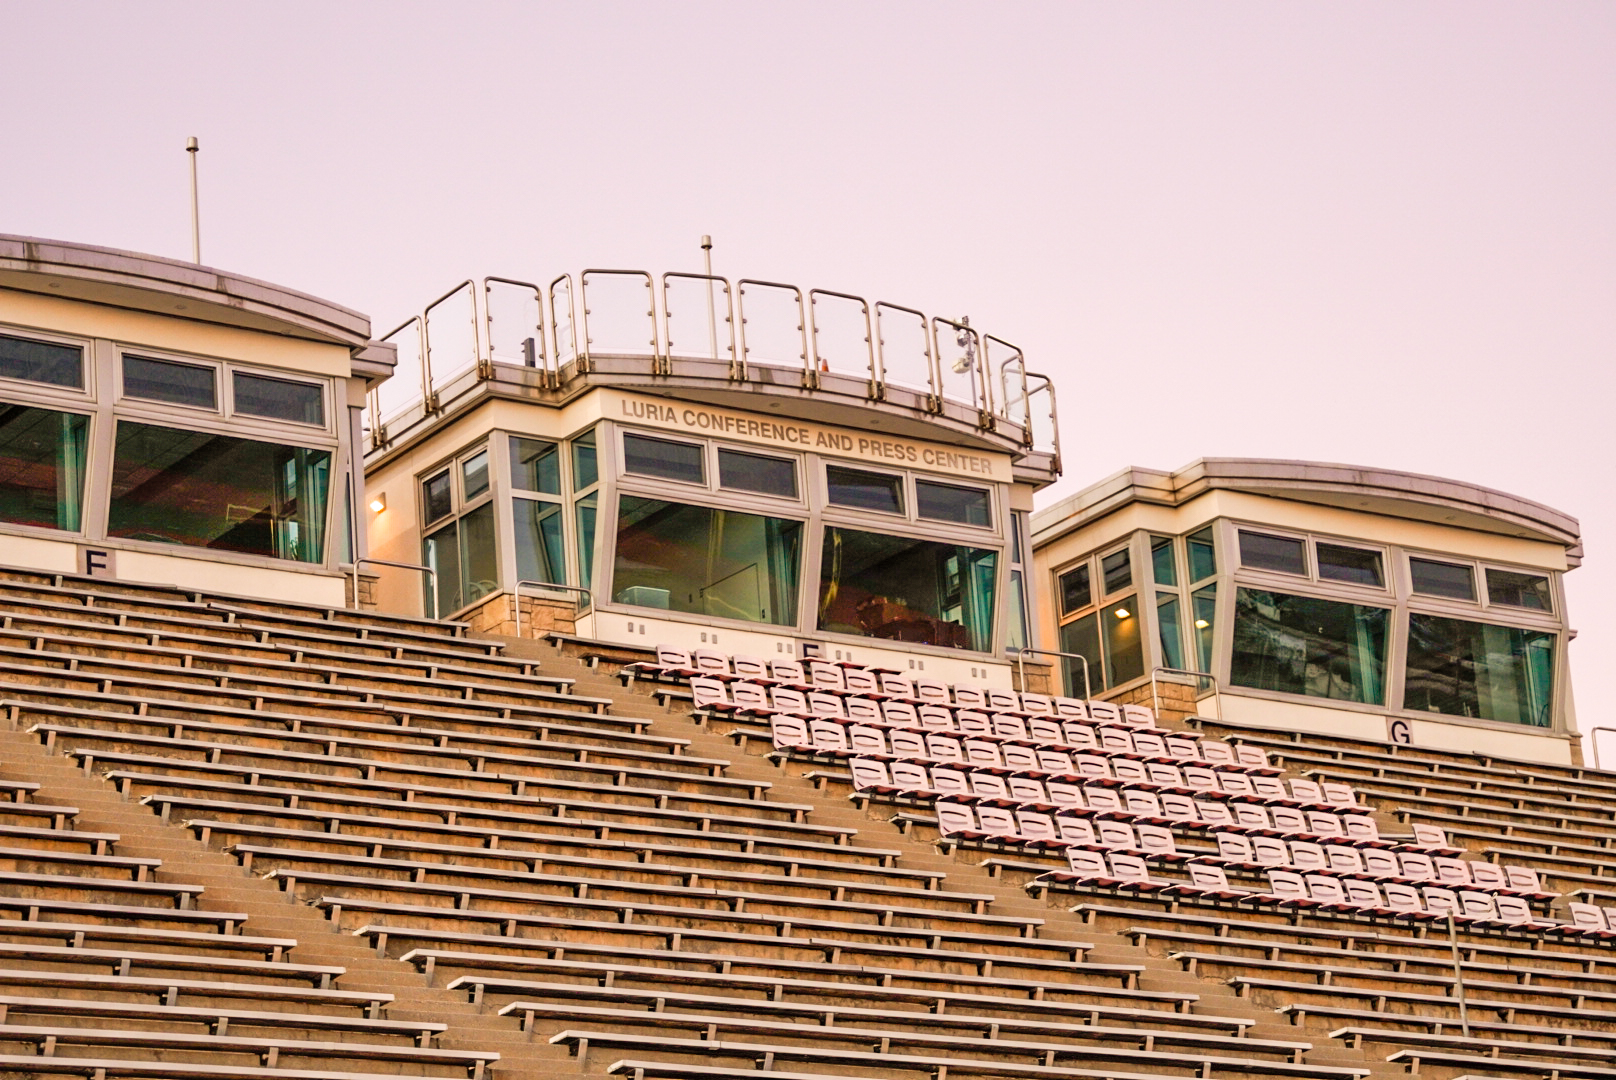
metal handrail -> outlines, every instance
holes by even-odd
[[[970,403],[977,412],[979,426],[985,428],[993,427],[993,415],[991,409],[991,400],[986,389],[990,380],[984,372],[986,365],[981,333],[966,323],[940,316],[933,316],[930,320],[929,331],[933,339],[933,345],[939,379],[938,385],[940,394],[947,380],[943,374],[943,349],[938,334],[939,325],[953,328],[957,336],[962,331],[975,343],[966,347],[971,359],[969,376],[975,399]],[[966,372],[955,372],[962,375]]]
[[[879,377],[883,390],[889,383],[884,348],[885,343],[881,325],[881,315],[883,308],[916,316],[919,320],[922,340],[925,350],[928,386],[926,408],[928,412],[940,412],[942,399],[940,375],[938,371],[932,335],[929,329],[928,317],[918,310],[883,301],[877,301],[874,308],[877,356],[880,370]]]
[[[1157,685],[1157,673],[1162,673],[1191,676],[1197,679],[1206,679],[1211,681],[1214,698],[1219,720],[1224,719],[1221,708],[1221,691],[1216,677],[1208,673],[1195,671],[1190,669],[1181,669],[1162,666],[1152,668],[1151,677],[1153,712],[1160,713]]]
[[[368,564],[423,571],[428,575],[429,593],[432,600],[432,611],[431,618],[435,620],[439,618],[437,581],[437,572],[430,567],[422,564],[413,564],[368,557],[362,557],[354,561],[354,584],[353,588],[355,605],[358,608],[360,568],[362,564]]]
[[[808,323],[802,290],[794,285],[764,280],[743,278],[736,281],[736,303],[739,320],[738,329],[741,379],[748,379],[750,375],[750,349],[746,341],[745,287],[750,284],[765,288],[789,290],[794,294],[797,306],[801,349],[799,357],[803,364],[803,383],[806,389],[817,388],[817,373],[813,368],[808,341],[807,328]]]
[[[535,586],[551,589],[582,594],[587,603],[585,608],[592,609],[593,603],[591,590],[583,587],[526,579],[516,582],[513,588],[513,597],[515,601],[515,636],[520,639],[522,625],[521,590],[524,585]],[[578,609],[575,604],[575,614]]]
[[[429,322],[431,313],[434,308],[455,296],[462,290],[468,290],[471,311],[473,363],[480,354],[480,335],[477,324],[476,286],[474,280],[466,279],[425,307],[421,313],[423,382],[426,388],[426,396],[424,400],[424,411],[429,413],[437,411],[437,397],[431,374],[431,346]]]
[[[1083,664],[1084,684],[1084,701],[1091,700],[1091,687],[1088,660],[1080,654],[1050,650],[1030,648],[1007,648],[1007,653],[1012,652],[1016,654],[1018,665],[1018,675],[1022,688],[1026,687],[1025,672],[1025,657],[1028,653],[1049,656],[1056,656],[1080,660]]]
[[[662,277],[662,311],[664,348],[670,361],[673,355],[671,315],[668,300],[668,290],[670,279],[683,279],[707,282],[709,294],[709,334],[712,359],[718,360],[719,343],[716,334],[716,314],[713,305],[712,290],[715,283],[722,286],[726,305],[725,321],[729,338],[727,348],[732,378],[738,378],[736,342],[735,306],[729,281],[721,276],[680,272],[665,272]]]
[[[493,327],[493,312],[490,300],[493,284],[501,284],[528,289],[533,292],[537,310],[535,367],[544,373],[544,380],[548,386],[554,382],[554,373],[551,365],[544,323],[545,309],[543,290],[535,283],[495,276],[484,276],[483,281],[483,316],[486,359],[491,366],[494,362]]]
[[[590,305],[587,288],[590,275],[601,277],[627,277],[643,279],[647,291],[649,307],[648,316],[651,335],[649,342],[653,374],[658,373],[661,355],[654,280],[648,271],[601,268],[590,268],[579,272],[579,288],[582,301],[583,356],[587,369],[593,369],[593,341],[589,328]]]
[[[865,341],[868,357],[868,367],[870,376],[869,389],[871,398],[878,397],[880,384],[875,351],[873,327],[869,303],[862,298],[849,294],[821,289],[810,289],[808,293],[808,316],[811,333],[812,366],[819,372],[827,373],[831,370],[819,350],[819,328],[815,313],[818,297],[823,296],[852,301],[860,305],[865,324]]]

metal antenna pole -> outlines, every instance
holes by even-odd
[[[712,358],[716,361],[718,357],[716,335],[715,303],[712,278],[711,250],[713,246],[711,236],[704,234],[701,238],[701,245],[704,256],[704,263],[709,304],[708,314],[710,347]]]
[[[192,226],[192,246],[193,262],[201,264],[198,189],[197,156],[199,150],[198,139],[193,136],[188,139],[187,150],[190,160],[191,183],[190,187]]]

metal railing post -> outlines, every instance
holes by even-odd
[[[516,582],[513,588],[513,597],[515,604],[515,637],[522,638],[522,625],[521,590],[523,586],[532,586],[580,594],[584,601],[584,608],[591,611],[593,607],[592,592],[583,587],[526,579]],[[575,604],[575,616],[578,609]]]
[[[1194,671],[1189,669],[1181,669],[1159,666],[1152,669],[1151,677],[1153,712],[1160,714],[1157,680],[1158,673],[1162,673],[1191,676],[1197,679],[1205,679],[1210,680],[1219,720],[1224,719],[1221,710],[1221,693],[1217,678],[1207,673]]]
[[[1030,654],[1065,657],[1082,661],[1084,680],[1084,700],[1091,700],[1091,687],[1088,660],[1080,654],[1031,648],[1006,649],[1016,654],[1018,666],[1018,678],[1024,691],[1026,686],[1025,673],[1025,655]]]
[[[354,561],[354,583],[353,590],[356,610],[359,603],[359,582],[361,565],[367,564],[422,571],[428,575],[429,592],[432,599],[432,613],[430,617],[435,620],[439,618],[437,579],[437,572],[430,567],[422,564],[413,564],[368,557],[363,557]]]

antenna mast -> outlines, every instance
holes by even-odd
[[[197,156],[199,150],[198,139],[193,136],[188,138],[187,151],[190,158],[190,186],[192,229],[192,259],[196,264],[201,264],[198,189]]]

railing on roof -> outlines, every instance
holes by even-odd
[[[562,273],[546,287],[500,276],[463,281],[381,339],[398,345],[398,363],[392,378],[370,393],[364,417],[372,449],[386,446],[398,421],[430,417],[444,408],[446,391],[475,368],[478,380],[494,378],[498,366],[533,369],[541,386],[559,387],[565,367],[587,374],[605,360],[644,359],[648,376],[672,375],[675,361],[718,363],[728,381],[756,380],[763,369],[799,369],[802,387],[816,391],[828,375],[862,379],[868,400],[887,401],[891,388],[914,394],[925,413],[942,414],[947,403],[970,409],[980,429],[1017,439],[1028,451],[1051,455],[1059,470],[1059,438],[1053,385],[1047,377],[1029,371],[1019,347],[958,320],[929,316],[915,309],[823,289],[807,290],[781,283],[683,273],[652,274],[635,270],[588,269],[576,276]]]

